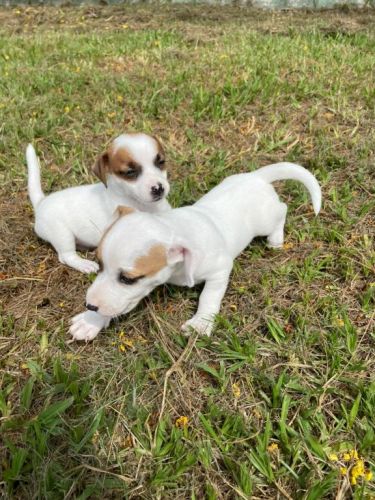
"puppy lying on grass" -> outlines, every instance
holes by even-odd
[[[315,214],[319,212],[321,205],[321,190],[316,178],[303,167],[290,163],[278,163],[261,168],[253,172],[236,175],[227,178],[192,206],[175,209],[161,214],[144,213],[125,207],[119,209],[119,217],[102,239],[98,249],[100,268],[98,276],[87,291],[86,302],[87,311],[73,317],[70,333],[77,340],[92,340],[113,318],[130,311],[157,286],[167,282],[172,284],[191,287],[198,283],[205,282],[196,314],[182,326],[182,330],[187,331],[192,328],[202,334],[210,335],[215,315],[219,312],[221,302],[227,287],[234,258],[257,236],[267,236],[268,244],[276,249],[283,245],[285,220],[287,211],[287,205],[281,202],[271,183],[278,180],[292,179],[302,182],[310,193]]]
[[[102,183],[73,187],[45,196],[41,188],[39,163],[33,145],[28,145],[26,152],[28,171],[28,191],[35,213],[35,230],[38,236],[47,241],[56,249],[60,262],[85,273],[95,272],[99,269],[97,263],[80,257],[76,252],[76,246],[92,249],[97,247],[105,229],[113,219],[113,214],[117,206],[125,204],[138,210],[155,213],[169,210],[170,206],[166,199],[169,190],[163,148],[157,139],[145,134],[123,134],[116,138],[107,150],[98,159],[92,170]]]

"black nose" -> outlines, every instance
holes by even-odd
[[[158,186],[153,186],[151,187],[151,191],[152,195],[156,198],[161,197],[164,192],[164,188],[162,184],[160,182],[156,185]]]
[[[95,312],[98,311],[98,307],[94,305],[90,304],[86,304],[86,307],[87,309]]]

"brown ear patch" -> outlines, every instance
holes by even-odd
[[[147,255],[139,257],[135,260],[134,269],[128,274],[134,277],[141,276],[152,276],[158,272],[162,269],[167,266],[167,254],[166,249],[163,245],[159,244],[160,245],[155,245],[150,248]]]
[[[109,169],[109,154],[108,152],[104,152],[103,154],[99,156],[92,168],[93,173],[99,178],[101,182],[107,186],[106,180],[107,176],[107,173]]]
[[[142,168],[133,158],[130,153],[126,148],[118,148],[114,151],[113,147],[109,147],[109,149],[101,155],[99,156],[92,169],[93,173],[107,186],[106,180],[108,172],[119,176],[123,179],[131,182],[137,179],[137,177],[141,174]]]
[[[165,154],[164,149],[159,139],[155,136],[151,136],[155,141],[157,145],[157,149],[160,156],[164,158]]]
[[[157,166],[160,170],[164,170],[166,168],[165,161],[165,154],[164,149],[161,143],[157,137],[155,136],[150,136],[155,140],[157,147],[157,155],[155,159],[155,166]]]

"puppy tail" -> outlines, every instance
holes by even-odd
[[[260,177],[267,182],[271,183],[275,181],[284,180],[296,180],[302,183],[306,187],[310,194],[315,214],[317,215],[321,208],[321,198],[322,198],[320,185],[313,174],[303,167],[296,164],[285,162],[278,163],[266,166],[254,172],[254,174]]]
[[[28,170],[28,191],[29,197],[33,206],[35,211],[37,206],[44,197],[45,196],[43,192],[41,187],[40,174],[40,168],[39,161],[34,148],[30,143],[26,150],[26,158]]]

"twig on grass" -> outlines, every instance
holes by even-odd
[[[163,393],[161,405],[157,424],[155,429],[153,443],[153,447],[157,446],[156,445],[157,432],[162,418],[164,413],[165,407],[167,389],[168,381],[170,377],[173,373],[177,371],[181,371],[180,367],[183,361],[187,359],[191,353],[194,347],[199,334],[196,333],[190,337],[187,345],[179,357],[166,372],[164,382],[163,389]]]

